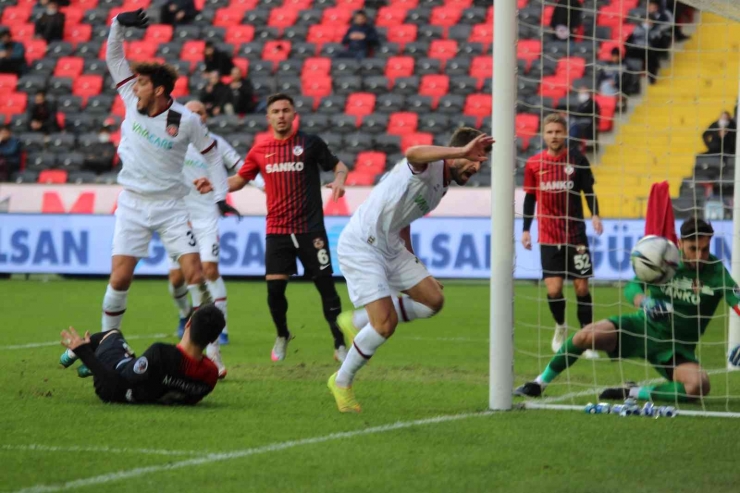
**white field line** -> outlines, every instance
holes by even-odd
[[[15,345],[0,346],[0,350],[10,350],[29,349],[42,347],[61,346],[59,339],[57,341],[34,343]],[[160,333],[158,334],[125,336],[126,340],[148,339],[153,338],[157,339],[169,337],[169,335]]]
[[[359,436],[376,434],[420,426],[463,420],[476,417],[483,417],[493,415],[492,410],[482,412],[440,416],[439,417],[389,424],[352,431],[335,433],[316,437],[275,443],[263,446],[223,453],[214,453],[203,456],[166,464],[142,467],[110,473],[75,480],[63,483],[46,485],[41,484],[19,490],[14,493],[42,493],[62,491],[90,486],[95,486],[165,471],[170,471],[183,468],[204,465],[256,455],[280,451],[296,447],[346,439]]]
[[[27,445],[0,445],[0,451],[60,452],[65,453],[83,452],[88,453],[123,454],[150,455],[175,456],[188,456],[203,455],[205,451],[187,450],[177,450],[126,448],[118,448],[103,446],[51,446],[39,444],[31,444]]]

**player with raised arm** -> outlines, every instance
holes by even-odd
[[[524,178],[525,200],[523,210],[523,230],[521,241],[525,249],[532,250],[530,230],[537,204],[540,251],[544,283],[547,289],[548,305],[556,323],[552,344],[553,352],[557,352],[566,340],[568,331],[565,321],[566,303],[563,292],[564,279],[572,279],[577,299],[577,316],[582,328],[593,322],[593,309],[588,279],[593,276],[593,270],[584,220],[581,194],[585,195],[587,204],[592,215],[592,224],[597,236],[604,231],[599,215],[598,201],[593,186],[595,182],[588,160],[577,150],[568,148],[566,141],[566,121],[557,114],[550,114],[543,121],[543,135],[547,149],[529,159],[526,164]],[[598,353],[589,349],[583,356],[589,358],[598,358]]]
[[[539,397],[548,384],[567,368],[575,363],[584,350],[593,347],[607,352],[611,358],[644,358],[668,381],[657,385],[640,387],[632,385],[604,390],[599,398],[619,400],[629,397],[646,400],[687,401],[709,395],[710,385],[708,374],[701,366],[696,355],[696,346],[723,299],[736,313],[740,314],[738,286],[720,260],[708,252],[714,231],[710,224],[698,218],[689,218],[681,225],[679,246],[682,258],[675,275],[671,281],[663,285],[646,285],[636,279],[626,285],[625,298],[640,311],[635,313],[613,317],[591,324],[575,333],[550,361],[544,372],[534,380],[516,389],[516,395]]]
[[[205,348],[216,340],[225,325],[223,313],[211,303],[200,308],[189,320],[180,343],[176,346],[164,343],[154,343],[138,359],[120,331],[116,329],[91,335],[87,332],[83,338],[71,327],[61,333],[61,342],[69,351],[73,351],[92,372],[95,392],[103,402],[177,404],[196,404],[213,390],[218,380],[218,369],[212,361],[203,355]]]
[[[189,225],[189,211],[183,199],[190,191],[183,180],[183,167],[188,146],[192,145],[198,149],[208,163],[215,190],[213,199],[224,214],[232,210],[225,203],[227,190],[226,177],[216,143],[198,117],[171,97],[177,75],[173,67],[155,62],[137,63],[133,72],[124,55],[123,27],[145,28],[149,22],[143,9],[135,11],[120,13],[113,19],[107,43],[106,62],[126,109],[118,152],[123,166],[117,180],[123,189],[118,198],[112,252],[112,270],[103,302],[102,331],[119,329],[126,309],[128,292],[138,260],[147,256],[152,233],[157,232],[169,256],[179,261],[195,308],[212,300],[203,276],[197,241]],[[60,361],[64,367],[71,365],[75,359],[73,353],[65,352]],[[81,376],[86,376],[84,364],[79,371]]]
[[[324,314],[334,338],[334,358],[342,362],[346,354],[345,342],[336,320],[341,310],[341,301],[335,287],[328,240],[324,224],[320,177],[320,171],[335,171],[335,180],[327,186],[333,190],[333,199],[337,200],[344,195],[347,168],[329,149],[326,143],[318,136],[296,131],[293,125],[296,114],[292,97],[280,93],[269,96],[267,104],[267,119],[273,135],[254,145],[249,152],[238,174],[228,178],[229,191],[240,190],[261,173],[264,179],[267,204],[267,229],[265,261],[269,308],[278,333],[271,354],[272,361],[281,361],[286,357],[288,343],[293,337],[287,325],[287,301],[285,293],[289,277],[297,272],[297,257],[312,278],[321,296]],[[200,192],[210,191],[211,185],[207,179],[200,179],[197,185]]]
[[[442,308],[444,300],[441,286],[429,273],[412,251],[410,224],[435,209],[445,194],[451,181],[463,186],[488,158],[493,139],[475,129],[462,127],[453,134],[448,147],[432,146],[414,146],[406,150],[405,157],[372,191],[367,199],[355,212],[340,236],[338,251],[340,266],[346,279],[350,298],[355,307],[365,307],[340,325],[351,347],[340,369],[329,378],[328,386],[334,396],[340,412],[360,412],[361,408],[355,398],[352,386],[355,375],[394,332],[398,322],[431,317]],[[399,299],[396,293],[405,293]],[[353,317],[357,327],[352,322]]]

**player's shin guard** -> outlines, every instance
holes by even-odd
[[[106,290],[103,301],[102,330],[104,332],[111,330],[120,328],[121,322],[126,309],[128,291],[120,291],[116,290],[109,284]]]
[[[344,337],[336,322],[338,316],[341,312],[341,301],[337,293],[333,279],[329,276],[321,276],[314,279],[315,285],[321,296],[324,316],[328,323],[334,340],[334,345],[335,349],[345,345]]]
[[[290,334],[287,325],[287,318],[288,302],[285,293],[288,281],[286,280],[267,280],[268,296],[268,306],[276,328],[278,336],[287,338]]]
[[[179,311],[179,316],[181,319],[189,316],[192,308],[188,294],[188,287],[184,283],[178,287],[176,287],[171,284],[168,285],[170,293]]]
[[[336,382],[339,387],[350,387],[357,371],[365,365],[375,352],[387,339],[382,336],[368,323],[357,335],[354,340],[353,344],[348,353],[346,358],[337,374]]]
[[[564,325],[565,321],[565,317],[566,303],[565,299],[562,294],[562,293],[554,297],[548,296],[548,305],[551,312],[555,321],[559,325]]]
[[[593,323],[593,311],[592,298],[590,292],[584,296],[577,296],[577,315],[581,328]]]
[[[227,318],[227,294],[225,284],[222,277],[220,277],[214,281],[207,281],[208,288],[214,301],[215,306],[221,310],[226,320]],[[226,325],[222,331],[224,334],[228,333]]]
[[[192,299],[192,303],[193,309],[197,309],[203,304],[211,303],[213,299],[205,282],[200,284],[196,284],[188,285],[187,289],[190,293]]]
[[[396,310],[399,322],[409,322],[416,319],[431,318],[436,312],[422,303],[416,302],[406,295],[397,296],[392,298],[394,306]]]
[[[550,383],[563,371],[574,364],[585,350],[576,346],[573,341],[575,334],[563,344],[557,353],[550,361],[544,372],[534,380],[543,387]]]

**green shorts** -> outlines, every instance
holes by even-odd
[[[651,363],[657,372],[667,379],[672,381],[673,368],[677,365],[686,362],[699,363],[693,346],[678,343],[665,339],[665,335],[660,333],[650,324],[646,320],[643,314],[639,312],[631,314],[607,318],[619,331],[619,342],[617,348],[608,354],[611,359],[624,358],[638,358],[645,359]]]

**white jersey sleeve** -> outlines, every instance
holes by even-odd
[[[138,101],[133,92],[133,88],[136,78],[130,67],[129,63],[125,56],[123,41],[123,31],[122,26],[118,23],[117,18],[114,18],[111,25],[107,42],[106,51],[106,62],[110,73],[118,91],[124,102],[127,106]]]
[[[208,164],[208,172],[214,191],[214,202],[224,201],[228,192],[228,178],[221,155],[218,149],[218,142],[209,132],[206,126],[202,124],[196,115],[191,113],[189,120],[193,122],[192,126],[191,143],[203,156]]]
[[[239,152],[235,149],[222,137],[211,132],[211,136],[217,141],[219,153],[221,155],[224,167],[229,172],[235,171],[242,161],[242,157]]]

